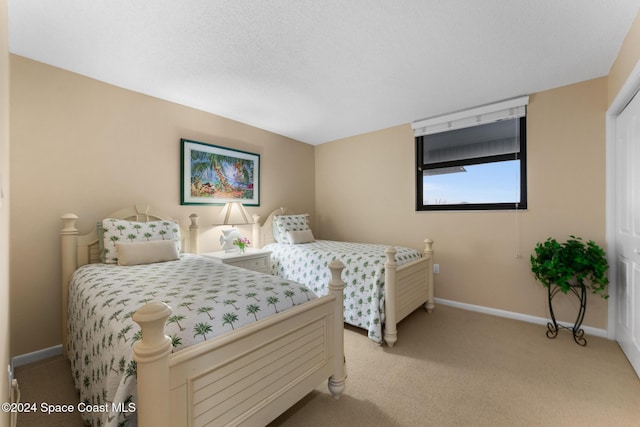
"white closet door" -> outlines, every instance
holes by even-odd
[[[616,262],[616,327],[616,338],[636,372],[640,377],[640,96],[636,96],[619,115],[616,120]]]

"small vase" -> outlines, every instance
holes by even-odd
[[[245,253],[245,251],[246,247],[242,246],[239,247],[239,252],[241,253]]]

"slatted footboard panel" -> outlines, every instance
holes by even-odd
[[[406,264],[397,270],[396,315],[396,321],[399,322],[427,301],[429,297],[429,292],[427,280],[427,274],[430,267],[430,259],[423,259]]]
[[[171,374],[172,426],[186,425],[190,426],[221,425],[264,425],[275,418],[330,376],[334,365],[333,297],[326,297],[308,304],[317,305],[311,310],[299,310],[300,306],[274,316],[267,327],[251,325],[212,341],[206,348],[198,349],[197,354],[180,354],[190,349],[175,354],[171,360]]]

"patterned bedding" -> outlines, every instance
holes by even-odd
[[[327,295],[330,276],[328,265],[332,260],[339,259],[345,266],[342,277],[346,284],[344,299],[344,312],[345,322],[367,330],[369,338],[378,343],[382,343],[382,325],[384,321],[384,265],[386,257],[384,252],[388,245],[367,244],[321,240],[315,240],[314,242],[302,244],[287,244],[275,243],[264,246],[272,251],[271,260],[273,274],[303,284],[320,296]],[[397,264],[401,265],[420,258],[421,252],[408,248],[396,247],[397,252],[395,258]]]
[[[173,310],[165,330],[172,339],[174,352],[191,345],[231,331],[245,325],[315,298],[313,292],[301,285],[281,278],[217,263],[202,257],[186,254],[176,261],[125,267],[109,264],[92,264],[81,267],[74,273],[69,293],[69,340],[67,347],[75,382],[80,394],[80,400],[96,411],[82,414],[88,424],[94,426],[136,425],[134,413],[126,411],[135,405],[136,365],[133,359],[132,346],[140,337],[139,327],[131,318],[132,314],[145,303],[153,300],[166,302]],[[113,406],[120,407],[123,411],[111,411]]]

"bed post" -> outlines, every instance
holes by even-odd
[[[426,273],[427,275],[426,279],[428,288],[428,299],[424,306],[426,310],[430,313],[434,311],[435,307],[434,294],[434,285],[433,262],[433,254],[434,252],[432,248],[434,241],[428,238],[424,240],[425,246],[423,253],[424,258],[428,259],[428,264]]]
[[[397,264],[395,260],[396,248],[390,247],[385,250],[386,259],[385,264],[385,281],[384,285],[385,307],[384,334],[383,332],[384,339],[388,346],[391,347],[397,342],[397,323],[396,308],[397,281],[396,278]]]
[[[189,243],[190,247],[188,249],[189,252],[197,255],[200,253],[199,246],[199,224],[198,226],[199,215],[194,213],[190,215],[190,219],[191,223],[189,226]]]
[[[170,391],[169,356],[171,352],[171,338],[164,334],[165,323],[171,313],[171,309],[167,304],[159,302],[150,302],[141,307],[132,317],[134,321],[140,325],[142,332],[142,339],[133,345],[134,359],[137,364],[137,378],[138,398],[136,410],[138,419],[138,425],[142,427],[152,426],[157,427],[170,427]]]
[[[252,244],[254,248],[259,249],[262,247],[262,244],[260,236],[260,227],[259,222],[260,216],[256,214],[252,215],[253,222],[252,223]]]
[[[344,316],[343,297],[345,282],[340,278],[345,265],[340,260],[334,260],[329,265],[332,277],[329,283],[329,294],[336,296],[335,303],[334,334],[335,344],[335,361],[334,374],[328,379],[328,387],[333,397],[338,400],[345,388],[346,376],[346,362],[344,354]]]
[[[62,310],[61,317],[62,321],[61,325],[62,329],[61,333],[63,353],[66,354],[67,338],[68,311],[69,282],[73,273],[77,268],[77,252],[78,230],[75,225],[78,216],[74,214],[69,213],[62,216],[63,226],[61,230],[61,255],[62,259],[61,264]]]

